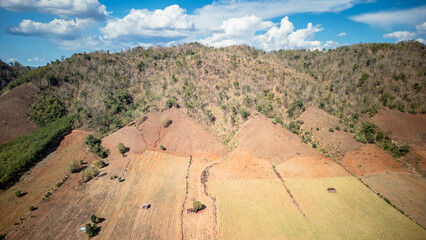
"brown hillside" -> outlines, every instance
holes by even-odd
[[[37,93],[37,90],[32,83],[22,85],[11,90],[0,96],[0,144],[11,141],[20,136],[22,136],[30,133],[39,128],[30,118],[29,115],[31,111],[31,105]]]
[[[343,166],[349,171],[359,177],[364,176],[377,174],[388,173],[397,173],[406,172],[402,167],[400,163],[395,160],[389,153],[379,148],[375,145],[368,144],[357,150],[347,152],[345,156],[342,161]]]
[[[276,166],[276,168],[283,178],[309,178],[332,177],[338,177],[350,175],[342,167],[330,159],[318,154],[315,155],[307,156],[300,156],[292,158]]]
[[[349,151],[357,149],[363,145],[355,141],[352,134],[348,132],[343,132],[343,126],[336,117],[329,114],[325,111],[321,109],[314,107],[310,107],[304,112],[300,115],[299,119],[305,121],[301,128],[312,133],[314,137],[314,139],[320,142],[320,146],[325,149],[338,158],[342,158],[345,153]],[[334,132],[330,132],[329,129],[330,127],[334,129],[336,126],[340,126],[341,130],[340,131],[336,130]],[[317,132],[316,128],[320,128]]]
[[[245,123],[237,133],[235,137],[238,142],[238,148],[242,149],[251,153],[252,155],[260,158],[269,160],[273,164],[278,164],[290,158],[300,155],[309,155],[317,153],[315,150],[308,145],[301,142],[301,138],[278,125],[274,125],[270,120],[262,116],[256,116]]]

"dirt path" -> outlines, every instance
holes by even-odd
[[[293,195],[278,171],[277,171],[275,167],[273,167],[274,172],[278,178],[282,183],[287,192],[291,198],[294,204],[303,216],[304,216],[305,220],[307,220],[307,218],[304,212],[301,208],[299,204]]]
[[[216,165],[221,162],[217,162],[213,164],[206,167],[202,173],[201,178],[200,180],[204,187],[204,192],[205,196],[209,197],[213,202],[214,221],[214,239],[216,239],[217,233],[217,215],[216,202],[216,198],[208,193],[207,186],[208,179],[209,175],[209,172],[210,168]]]

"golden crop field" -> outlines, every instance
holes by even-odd
[[[426,239],[426,231],[415,223],[392,207],[356,179],[350,176],[345,177],[323,178],[310,178],[288,179],[284,180],[294,196],[305,212],[311,229],[316,236],[323,236],[324,239]],[[326,189],[330,187],[336,188],[337,193],[328,193]]]
[[[140,156],[135,156],[130,165],[127,173],[112,197],[105,201],[103,216],[107,219],[100,233],[99,239],[181,239],[182,234],[181,223],[181,217],[182,205],[185,195],[185,178],[187,171],[189,158],[177,157],[157,152],[148,151]],[[151,208],[146,210],[142,208],[142,203],[147,203],[151,204]]]
[[[216,201],[218,220],[218,239],[312,239],[314,238],[305,219],[296,207],[279,179],[264,179],[262,180],[231,180],[209,183],[209,193],[216,197]]]
[[[218,239],[426,239],[426,231],[422,228],[394,209],[356,179],[352,177],[337,177],[333,178],[311,178],[285,179],[286,183],[303,211],[306,215],[306,219],[296,207],[280,181],[276,179],[258,180],[231,180],[209,183],[209,193],[216,197],[216,203],[218,214]],[[337,189],[337,193],[327,193],[327,187],[333,187]]]

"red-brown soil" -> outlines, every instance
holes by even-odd
[[[382,132],[390,133],[391,138],[398,144],[410,144],[410,153],[403,159],[411,165],[411,168],[415,169],[418,173],[426,174],[426,114],[416,114],[402,113],[394,110],[386,109],[382,109],[373,117],[369,120],[377,125]]]
[[[2,217],[0,223],[0,232],[4,233],[13,226],[14,223],[20,222],[19,218],[25,217],[29,212],[28,207],[32,205],[37,207],[43,196],[48,192],[53,192],[52,189],[56,189],[55,184],[61,181],[69,174],[68,165],[72,160],[82,160],[88,164],[95,159],[94,155],[86,153],[84,141],[87,133],[74,130],[71,134],[67,135],[56,150],[40,162],[34,167],[22,178],[20,182],[16,184],[12,187],[0,193],[0,214]],[[20,192],[26,193],[24,196],[17,198],[13,193],[16,188],[22,191]],[[41,214],[45,214],[37,209],[36,213]],[[59,189],[52,194],[55,195]],[[72,180],[68,178],[67,182]],[[45,201],[40,204],[43,205]]]
[[[416,114],[402,113],[394,110],[386,109],[381,109],[375,116],[371,118],[371,121],[377,125],[381,131],[386,132],[391,131],[391,136],[392,140],[396,141],[401,144],[406,144],[422,146],[424,147],[426,143],[426,114]]]
[[[245,122],[235,136],[238,142],[238,147],[251,153],[252,155],[260,158],[269,160],[273,164],[278,164],[286,160],[299,155],[310,155],[318,152],[309,146],[309,145],[302,143],[301,138],[278,125],[272,124],[270,120],[261,116],[257,116]]]
[[[379,148],[376,145],[368,144],[357,150],[347,152],[345,156],[342,161],[342,165],[349,171],[353,174],[359,177],[364,176],[377,174],[390,173],[402,173],[406,172],[402,167],[400,163],[393,158],[389,153]]]
[[[310,178],[333,177],[338,177],[345,176],[349,175],[345,169],[330,159],[323,156],[319,154],[315,155],[305,156],[300,156],[292,158],[283,163],[276,166],[277,170],[283,178]]]
[[[329,114],[325,111],[321,109],[314,107],[310,107],[300,115],[299,119],[305,121],[301,128],[312,133],[315,140],[319,141],[321,148],[324,148],[338,159],[341,159],[347,151],[358,149],[362,144],[355,141],[352,134],[348,132],[343,132],[343,126],[336,117]],[[335,130],[334,132],[330,132],[329,129],[331,126],[333,129],[337,126],[340,126],[341,131]],[[315,130],[319,127],[319,131]]]
[[[225,160],[210,169],[210,174],[209,181],[221,181],[233,179],[233,180],[240,179],[266,179],[277,178],[272,168],[272,166],[268,161],[254,156],[247,151],[238,148],[227,156]]]
[[[0,144],[11,141],[20,136],[28,134],[38,129],[38,126],[30,119],[29,115],[31,111],[31,106],[37,93],[37,89],[30,83],[24,84],[13,89],[0,96]]]

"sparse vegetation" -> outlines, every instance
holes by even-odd
[[[34,211],[36,208],[32,205],[29,206],[29,211]]]
[[[193,209],[195,213],[196,211],[196,213],[202,209],[203,208],[203,204],[199,201],[195,200],[197,201],[193,201]]]
[[[72,173],[73,173],[77,172],[80,168],[81,167],[79,163],[75,160],[71,161],[68,165],[68,170]]]
[[[16,190],[15,189],[14,194],[16,197],[21,197],[22,193],[20,190]]]

